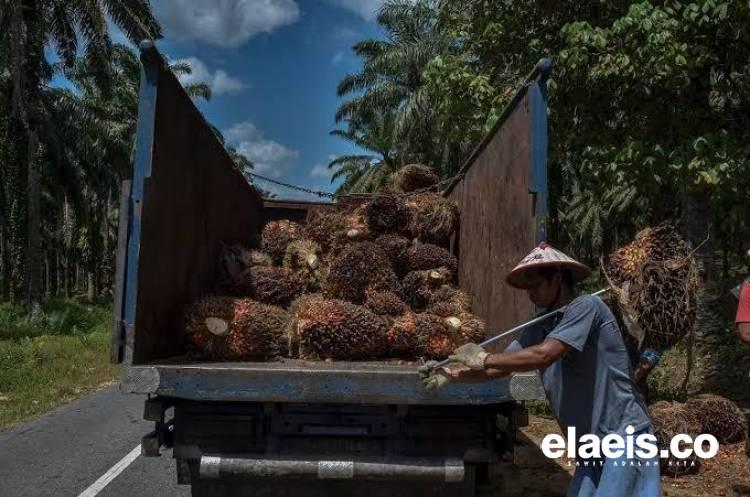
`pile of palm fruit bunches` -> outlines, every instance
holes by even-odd
[[[662,352],[672,347],[690,332],[695,320],[698,288],[700,284],[698,267],[688,243],[682,239],[672,225],[665,223],[640,231],[631,243],[618,249],[602,260],[601,269],[614,291],[608,297],[608,301],[622,327],[630,332],[624,336],[638,350],[649,348]],[[672,436],[684,432],[694,438],[701,433],[713,434],[721,444],[743,442],[747,433],[746,419],[742,411],[731,400],[715,395],[706,394],[691,398],[685,403],[660,401],[649,406],[659,449],[668,449]],[[697,471],[701,460],[694,455],[687,462],[670,459],[661,463],[661,472],[675,476]]]
[[[693,439],[702,434],[712,434],[720,444],[734,444],[743,442],[748,433],[747,421],[743,412],[734,402],[721,396],[710,394],[704,394],[690,398],[686,403],[660,401],[649,406],[659,450],[669,449],[672,438],[679,434],[688,434]],[[695,472],[700,468],[701,460],[693,453],[686,461],[672,457],[660,463],[661,473],[676,476]]]
[[[394,175],[394,191],[375,194],[362,203],[350,199],[310,210],[304,223],[281,220],[268,222],[263,229],[258,249],[231,245],[222,253],[220,295],[201,298],[186,309],[186,336],[192,355],[213,360],[267,360],[280,357],[314,360],[443,359],[459,345],[483,341],[485,323],[471,312],[471,298],[456,286],[457,260],[448,250],[451,238],[458,226],[459,214],[457,205],[434,191],[439,179],[424,165],[406,165]]]

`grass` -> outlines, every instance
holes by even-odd
[[[100,386],[115,379],[118,373],[118,367],[109,363],[111,313],[107,307],[90,305],[74,300],[53,299],[44,305],[41,318],[34,320],[28,319],[22,306],[8,303],[0,303],[0,430],[4,430],[16,422],[52,409]]]

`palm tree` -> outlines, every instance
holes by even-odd
[[[52,75],[52,67],[45,55],[45,46],[55,47],[63,67],[72,68],[78,55],[80,39],[85,51],[84,55],[98,84],[106,91],[110,88],[108,65],[112,50],[112,45],[108,32],[107,18],[111,19],[134,43],[144,38],[160,38],[160,27],[152,13],[147,0],[112,0],[105,2],[89,2],[62,0],[1,0],[0,5],[0,42],[10,53],[10,70],[12,81],[12,94],[11,115],[22,123],[26,136],[27,151],[25,161],[27,180],[27,236],[28,244],[26,262],[28,293],[32,314],[37,314],[42,295],[41,184],[41,151],[39,137],[40,121],[42,117],[42,95]]]
[[[336,193],[350,193],[371,192],[382,188],[388,181],[391,175],[401,164],[394,146],[394,131],[396,116],[396,112],[392,110],[376,110],[365,113],[361,112],[347,120],[347,128],[333,130],[330,134],[346,140],[360,148],[374,153],[369,154],[344,155],[333,160],[327,165],[331,169],[337,169],[332,178],[332,182],[343,176],[344,180],[338,188]]]
[[[352,99],[341,104],[335,115],[338,122],[377,111],[395,110],[394,133],[399,142],[408,144],[408,149],[428,163],[436,158],[432,143],[432,115],[427,91],[423,79],[423,71],[432,59],[450,49],[450,39],[438,23],[436,2],[429,0],[390,0],[382,7],[377,18],[378,23],[386,32],[386,40],[366,39],[354,45],[353,50],[364,62],[359,73],[347,75],[338,85],[337,92],[339,97],[355,95]]]

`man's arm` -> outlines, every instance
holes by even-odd
[[[750,344],[750,322],[745,322],[741,323],[737,323],[737,330],[736,330],[740,340],[746,344]]]
[[[495,354],[491,354],[486,357],[484,364],[486,369],[493,369],[503,371],[531,371],[547,367],[556,361],[573,347],[559,340],[552,338],[547,338],[539,344],[526,348],[512,352]]]

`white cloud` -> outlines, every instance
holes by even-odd
[[[182,74],[178,78],[183,85],[195,83],[204,83],[208,84],[214,95],[229,94],[234,94],[238,93],[247,87],[243,82],[238,79],[231,76],[223,70],[218,70],[212,73],[205,64],[200,59],[193,57],[189,57],[175,61],[177,63],[187,62],[192,68],[192,74]]]
[[[274,178],[280,178],[286,171],[293,161],[299,157],[299,151],[287,147],[273,140],[267,139],[262,132],[250,120],[235,124],[223,133],[226,141],[235,147],[239,153],[248,158],[255,165],[254,172],[263,175],[267,175]]]
[[[332,58],[332,64],[334,65],[338,65],[343,59],[344,55],[343,51],[337,51]]]
[[[280,27],[293,23],[299,19],[299,8],[295,0],[216,0],[209,2],[202,0],[158,0],[153,3],[157,17],[164,27],[165,36],[169,38],[173,37],[182,40],[196,40],[222,47],[232,47],[240,45],[260,33],[269,33]]]
[[[348,26],[338,26],[333,30],[333,35],[334,39],[341,40],[359,39],[363,37],[362,33]]]
[[[310,177],[326,178],[330,178],[334,171],[326,166],[322,164],[316,164],[310,171]]]
[[[377,15],[378,11],[383,4],[385,0],[326,0],[331,4],[341,7],[361,17],[366,20],[373,20]]]

